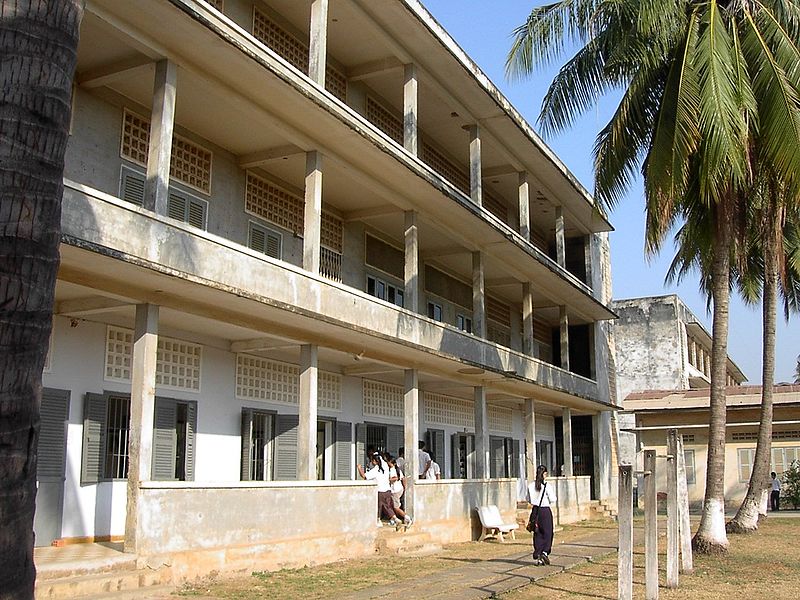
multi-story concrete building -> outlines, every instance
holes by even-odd
[[[475,506],[492,502],[510,514],[518,498],[519,480],[540,461],[557,471],[561,520],[578,518],[592,499],[611,495],[611,410],[607,371],[610,279],[606,219],[585,190],[457,44],[416,0],[139,0],[91,0],[82,24],[62,215],[63,239],[51,349],[45,373],[36,541],[124,539],[126,548],[155,563],[165,554],[181,573],[301,564],[372,553],[375,539],[375,489],[355,476],[368,444],[394,452],[427,438],[445,479],[412,485],[406,501],[419,526],[443,541],[470,539]],[[412,474],[417,453],[406,452]]]

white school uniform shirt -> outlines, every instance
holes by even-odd
[[[781,483],[779,479],[775,478],[773,479],[772,480],[772,491],[781,491]]]
[[[402,469],[399,474],[394,466],[389,468],[390,479],[393,477],[397,477],[398,479],[391,483],[391,492],[394,494],[402,494],[404,490],[402,482]]]
[[[422,475],[425,471],[427,463],[431,461],[430,455],[425,450],[419,449],[418,452],[418,471],[419,469],[418,475]]]
[[[383,469],[383,473],[377,464],[365,472],[365,479],[377,481],[377,492],[387,492],[391,491],[389,467],[387,463],[381,458],[381,466]]]
[[[426,480],[436,480],[438,475],[440,475],[441,471],[440,466],[434,461],[432,461],[430,466],[426,475]]]
[[[528,490],[530,501],[533,506],[549,507],[555,504],[556,500],[556,495],[554,487],[551,482],[545,482],[544,489],[544,494],[542,494],[542,489],[536,490],[536,485],[534,481],[528,485]],[[541,505],[540,502],[540,497],[541,499]]]

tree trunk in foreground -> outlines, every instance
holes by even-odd
[[[71,107],[71,90],[83,2],[79,0],[0,0],[0,181],[0,599],[33,599],[35,577],[33,524],[36,490],[36,475],[41,379],[51,328],[53,298],[59,258],[58,253],[63,170]]]
[[[725,527],[724,481],[726,425],[726,396],[727,346],[729,315],[730,247],[732,236],[731,218],[720,204],[715,207],[715,246],[712,268],[712,283],[713,309],[709,435],[706,486],[700,526],[692,541],[693,550],[703,554],[727,554],[728,542]]]
[[[783,242],[780,211],[776,209],[768,212],[765,220],[764,255],[763,320],[762,397],[758,437],[753,469],[749,482],[747,493],[735,517],[727,524],[727,532],[732,533],[749,533],[757,530],[760,511],[764,491],[769,485],[769,471],[771,459],[771,448],[773,413],[773,399],[778,273],[778,254],[782,249]]]

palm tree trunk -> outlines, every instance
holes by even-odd
[[[37,452],[42,373],[51,329],[53,297],[59,258],[61,196],[64,159],[70,119],[72,79],[75,67],[83,0],[0,0],[0,143],[0,524],[0,599],[33,598],[35,571],[33,560],[33,516],[35,507]]]
[[[753,469],[749,482],[747,493],[736,515],[726,526],[729,533],[748,533],[757,530],[760,508],[764,490],[768,487],[772,435],[776,321],[778,277],[778,254],[782,247],[781,223],[780,211],[774,209],[766,211],[764,243],[764,256],[765,264],[763,298],[763,338],[762,397],[758,437]]]
[[[715,242],[712,269],[712,285],[713,308],[709,433],[706,488],[700,526],[692,541],[692,546],[696,552],[707,554],[727,554],[728,542],[725,527],[724,481],[726,425],[726,400],[727,344],[729,319],[730,273],[730,254],[733,226],[731,217],[723,202],[715,207]]]

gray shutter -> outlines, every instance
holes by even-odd
[[[106,449],[107,405],[107,397],[100,394],[86,393],[84,397],[84,414],[81,480],[82,484],[96,483],[105,477],[104,464]]]
[[[451,434],[451,478],[461,478],[460,459],[460,451],[458,441],[458,434]]]
[[[520,441],[516,439],[510,439],[511,455],[509,476],[516,478],[520,477],[520,452],[521,448]]]
[[[240,477],[242,481],[249,481],[252,479],[251,474],[251,467],[253,454],[252,449],[253,439],[252,441],[253,425],[253,410],[243,407],[241,417],[241,462]]]
[[[176,402],[170,399],[156,398],[155,403],[152,466],[152,480],[175,480],[176,446],[177,442],[176,421]]]
[[[491,436],[489,441],[490,447],[490,477],[492,478],[505,477],[505,440],[502,438]]]
[[[195,477],[196,434],[197,426],[197,401],[186,402],[187,410],[187,426],[186,437],[185,460],[185,469],[186,481],[194,481]]]
[[[186,221],[193,226],[200,229],[205,229],[206,217],[206,204],[203,202],[189,198],[188,201],[188,212]]]
[[[435,429],[428,429],[426,432],[426,442],[429,453],[439,465],[442,472],[442,476],[444,479],[445,439],[443,430]]]
[[[65,422],[68,418],[70,391],[43,388],[40,410],[40,426],[37,455],[37,480],[52,478],[64,480],[65,466],[66,435]]]
[[[249,248],[261,253],[266,253],[267,243],[266,242],[267,234],[265,230],[251,223],[249,229],[248,244]]]
[[[266,239],[265,250],[264,250],[267,255],[274,258],[279,259],[281,258],[281,236],[272,232],[267,232]]]
[[[276,424],[274,474],[274,480],[297,480],[297,442],[299,419],[298,415],[276,415]]]
[[[402,426],[392,425],[387,425],[387,450],[391,455],[396,457],[398,455],[399,449],[404,443],[404,429]]]
[[[186,213],[187,215],[186,199],[182,196],[171,191],[169,191],[167,216],[174,219],[185,222],[187,220]]]
[[[362,423],[358,423],[356,426],[356,464],[363,464],[365,460],[366,444],[366,424]],[[358,477],[357,468],[354,476]]]
[[[145,178],[143,174],[127,169],[122,169],[120,198],[138,206],[143,206],[145,184]]]
[[[350,422],[336,421],[336,428],[335,455],[335,479],[340,480],[351,480],[353,475],[353,469],[351,463],[352,435],[352,426]]]

